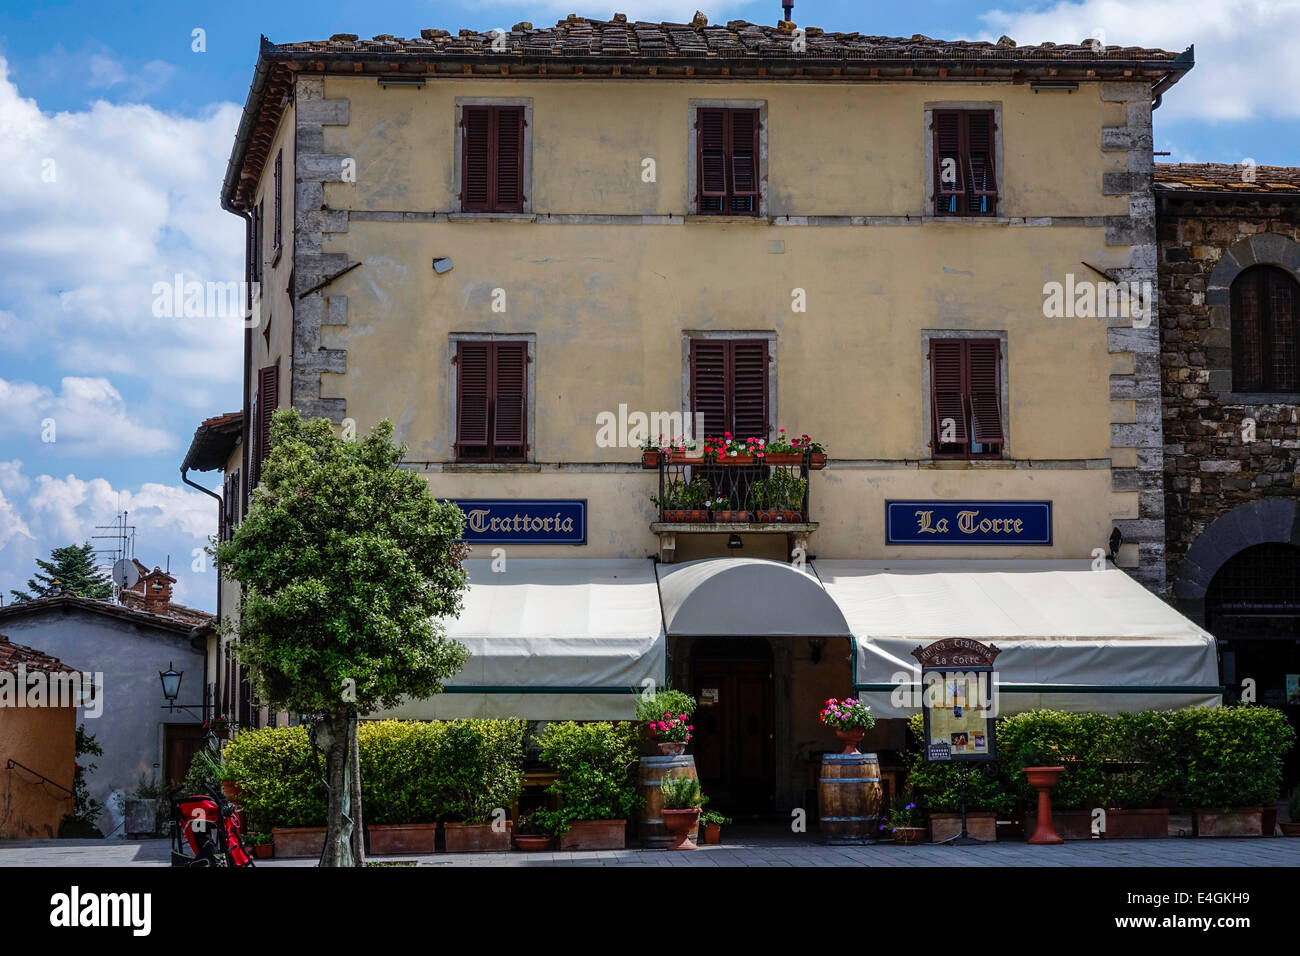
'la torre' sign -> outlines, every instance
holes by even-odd
[[[582,545],[586,543],[586,500],[527,500],[464,499],[452,501],[465,513],[466,523],[463,540],[469,543],[564,544]]]
[[[1050,501],[886,501],[886,531],[888,544],[907,545],[1050,545],[1052,541],[1052,505]]]

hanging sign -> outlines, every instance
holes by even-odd
[[[886,527],[887,545],[1002,545],[1043,546],[1052,544],[1052,502],[1044,501],[886,501]]]
[[[530,500],[463,499],[451,501],[465,513],[466,523],[462,539],[468,543],[565,544],[581,545],[586,543],[586,500]]]
[[[950,638],[915,648],[912,652],[921,665],[922,701],[927,761],[976,762],[994,760],[996,755],[994,723],[997,712],[994,660],[1001,649],[970,639]]]

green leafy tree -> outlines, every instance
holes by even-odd
[[[399,703],[404,696],[427,697],[442,690],[442,681],[462,669],[468,655],[464,646],[447,638],[438,619],[458,615],[468,580],[461,564],[469,550],[460,540],[465,516],[454,505],[437,501],[422,478],[399,467],[405,448],[392,443],[393,424],[382,420],[363,441],[342,441],[326,419],[305,420],[293,409],[277,411],[272,420],[272,446],[251,509],[230,540],[217,548],[220,568],[243,585],[237,632],[237,655],[250,669],[259,697],[295,713],[317,715],[315,743],[326,755],[329,794],[323,866],[361,864],[361,797],[356,718]]]
[[[27,591],[10,590],[16,601],[22,602],[56,595],[62,591],[89,598],[106,599],[112,597],[112,584],[107,574],[96,565],[92,546],[87,542],[80,545],[71,545],[53,549],[49,560],[35,559],[39,569],[33,578],[27,581]]]

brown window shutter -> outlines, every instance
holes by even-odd
[[[1004,437],[1000,413],[1001,378],[1000,373],[1000,343],[996,341],[971,341],[966,344],[968,348],[968,389],[973,439],[977,444],[1001,447]]]
[[[699,156],[698,179],[698,208],[701,213],[722,211],[727,193],[726,167],[727,163],[727,111],[720,109],[700,109],[697,114],[697,140]]]
[[[756,211],[759,192],[758,177],[759,133],[759,111],[750,109],[728,110],[730,123],[730,143],[732,212],[747,213]]]
[[[968,194],[968,214],[993,214],[996,210],[997,191],[994,155],[994,115],[992,111],[967,111],[964,116],[966,123],[966,163]]]
[[[271,441],[271,419],[278,406],[278,378],[279,366],[276,364],[259,369],[258,404],[258,456],[259,464],[265,461],[269,454]]]
[[[282,240],[282,166],[283,150],[277,152],[274,164],[274,233],[273,248],[279,248]]]
[[[232,474],[231,481],[230,518],[232,526],[238,524],[242,519],[242,487],[240,470],[236,469]]]
[[[768,342],[763,340],[729,342],[732,351],[731,364],[732,430],[734,435],[741,438],[754,437],[766,438],[769,432],[768,411]]]
[[[261,282],[263,277],[263,252],[264,214],[264,202],[259,202],[255,208],[253,215],[253,225],[254,229],[253,242],[253,269],[254,281]]]
[[[462,210],[470,212],[490,212],[491,128],[491,107],[466,107],[462,108]]]
[[[936,208],[938,214],[956,214],[962,210],[966,178],[962,163],[961,138],[961,114],[958,110],[934,111],[932,122],[934,142],[933,146]],[[950,165],[954,167],[954,179],[945,181],[943,174],[945,160],[951,161]]]
[[[488,456],[489,440],[488,428],[491,381],[491,342],[460,342],[457,348],[457,409],[456,450],[458,457],[480,458]]]
[[[691,415],[703,414],[704,435],[697,438],[721,436],[725,431],[731,430],[728,415],[728,394],[729,386],[726,342],[709,340],[692,340],[690,349],[691,397]]]
[[[932,454],[960,452],[969,447],[969,433],[964,396],[965,351],[961,339],[932,339],[930,343],[932,424]],[[954,424],[952,442],[940,442],[946,431],[944,423],[950,419]]]
[[[527,352],[525,342],[500,342],[495,344],[495,390],[493,414],[493,435],[494,451],[503,457],[522,457],[526,438]]]
[[[521,107],[498,107],[494,109],[495,128],[495,194],[492,209],[498,212],[522,212],[524,199],[523,186],[523,168],[524,112]]]

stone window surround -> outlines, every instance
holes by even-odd
[[[1227,339],[1226,345],[1205,348],[1209,378],[1208,388],[1222,405],[1300,404],[1300,393],[1280,392],[1255,393],[1233,392],[1232,387],[1231,316],[1231,286],[1238,276],[1253,266],[1262,265],[1274,266],[1287,273],[1300,285],[1300,243],[1277,233],[1260,233],[1241,238],[1226,248],[1207,280],[1206,302],[1210,312],[1210,330],[1223,332]]]
[[[682,375],[681,408],[684,428],[689,422],[693,432],[693,423],[690,419],[691,413],[691,367],[690,356],[692,340],[766,340],[768,344],[768,418],[771,429],[777,427],[777,380],[776,355],[777,333],[772,331],[695,330],[682,330]],[[691,436],[697,441],[706,436]]]
[[[998,101],[937,101],[924,103],[924,119],[923,134],[925,165],[924,170],[925,194],[924,221],[984,221],[1004,215],[1005,191],[1003,177],[1003,144],[1002,103]],[[991,110],[994,114],[994,126],[995,173],[998,193],[995,216],[940,216],[935,213],[934,151],[933,114],[936,110]]]
[[[921,438],[922,462],[989,461],[1007,460],[1012,457],[1010,451],[1012,438],[1009,396],[1009,357],[1008,334],[1005,330],[947,330],[923,329],[921,334],[922,396],[923,413]],[[1000,341],[1000,410],[1004,438],[1001,455],[994,457],[988,456],[968,459],[956,458],[934,458],[930,443],[932,438],[931,365],[929,360],[930,342],[934,339],[990,339]]]
[[[448,442],[447,463],[452,464],[481,464],[473,462],[457,462],[454,445],[457,433],[457,367],[456,360],[459,342],[521,341],[526,343],[527,358],[526,415],[526,444],[524,462],[498,463],[508,469],[536,461],[535,411],[536,407],[535,377],[536,361],[536,333],[454,332],[449,334],[447,366],[449,370],[448,379]]]
[[[453,197],[458,218],[500,219],[512,215],[530,216],[532,212],[533,160],[533,97],[455,97],[454,151],[453,164]],[[522,214],[488,213],[462,212],[463,141],[463,108],[467,106],[519,106],[524,108],[523,165],[521,172],[521,185],[523,192]]]
[[[756,216],[706,214],[703,218],[714,220],[740,219],[761,221],[768,216],[768,158],[769,152],[768,105],[766,100],[725,99],[690,99],[688,103],[687,201],[688,216],[699,216],[698,201],[698,143],[697,118],[699,109],[719,108],[726,109],[758,109],[760,122],[758,168],[759,192],[759,208]]]

